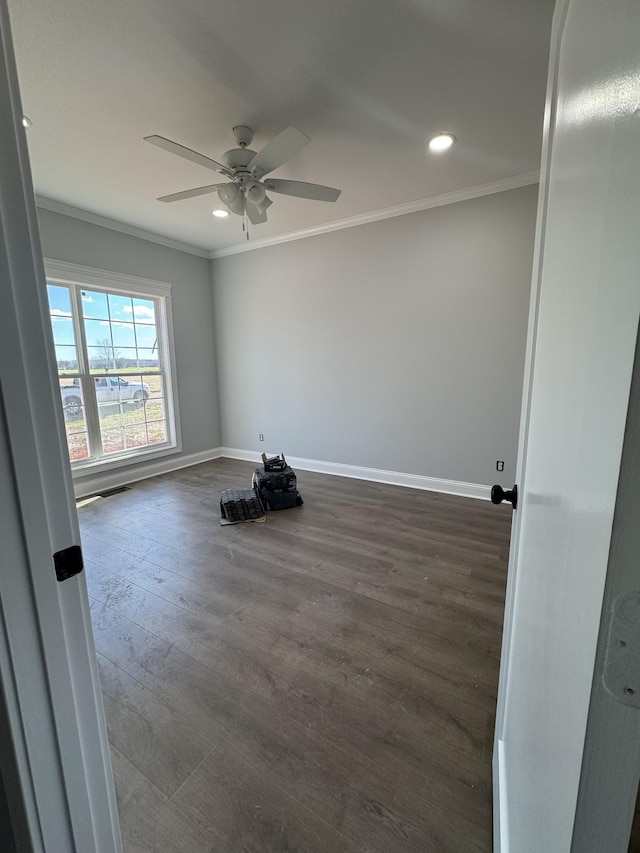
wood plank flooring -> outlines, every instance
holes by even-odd
[[[224,487],[249,487],[252,464],[229,460],[218,460],[131,485],[128,491],[84,505],[79,510],[88,582],[125,853],[486,853],[491,850],[491,755],[510,523],[510,511],[484,502],[298,471],[304,507],[269,514],[267,523],[219,526],[219,494]]]

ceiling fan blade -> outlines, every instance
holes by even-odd
[[[268,179],[264,181],[264,186],[267,190],[292,196],[314,200],[334,202],[340,197],[341,190],[321,185],[297,181],[278,179]]]
[[[215,184],[175,193],[160,197],[156,200],[164,202],[172,202],[195,197],[211,193],[216,191],[218,187],[225,185],[223,184]]]
[[[218,172],[227,176],[232,176],[231,172],[227,167],[220,163],[188,148],[161,136],[156,135],[144,137],[144,140],[160,148],[192,162]]]
[[[277,168],[295,156],[310,141],[309,137],[292,127],[289,127],[273,138],[249,163],[249,168],[255,176],[259,178]]]
[[[246,206],[246,211],[250,222],[254,225],[263,223],[267,221],[267,215],[265,210],[261,210],[255,205],[249,202],[248,202]]]

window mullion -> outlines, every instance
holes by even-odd
[[[101,459],[103,455],[99,418],[94,382],[90,373],[89,360],[83,316],[81,294],[82,287],[73,284],[71,291],[73,312],[76,323],[76,338],[78,344],[81,374],[82,378],[85,412],[91,456],[95,461]]]

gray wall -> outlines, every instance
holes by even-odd
[[[160,281],[172,283],[172,301],[179,407],[182,431],[183,455],[209,450],[220,445],[220,425],[212,321],[212,299],[210,281],[210,262],[206,259],[49,211],[38,210],[43,254],[48,258]],[[129,467],[136,470],[145,463],[139,463]]]
[[[285,451],[288,455],[483,484],[514,482],[538,186],[530,186],[212,261],[215,327],[223,446],[247,450]],[[505,475],[496,475],[495,462],[505,460]],[[265,433],[265,444],[258,444],[258,433]]]

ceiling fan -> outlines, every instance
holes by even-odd
[[[176,155],[224,175],[228,181],[183,191],[160,197],[158,201],[173,202],[215,192],[230,211],[241,216],[246,215],[251,223],[256,225],[267,221],[266,211],[273,201],[266,195],[267,191],[314,200],[334,202],[340,197],[341,190],[305,182],[264,177],[295,156],[311,139],[291,126],[278,134],[258,153],[248,148],[253,138],[253,130],[247,126],[239,125],[232,129],[238,147],[229,150],[223,154],[221,163],[159,135],[146,136],[144,140]]]

